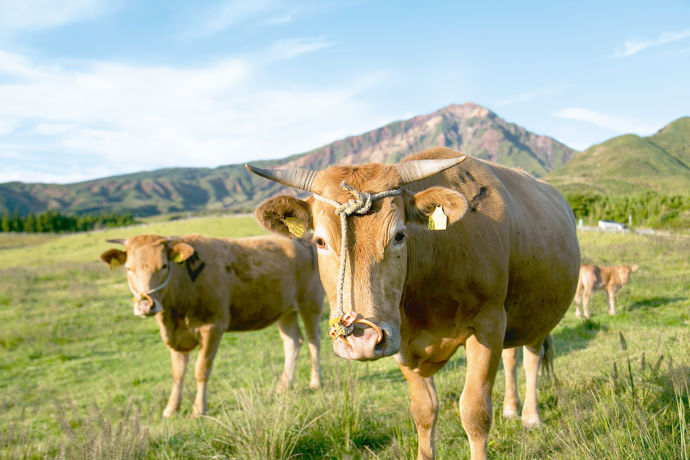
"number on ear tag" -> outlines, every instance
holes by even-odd
[[[448,219],[443,210],[441,206],[437,206],[436,208],[429,218],[428,227],[431,230],[445,230],[447,226],[447,221]]]
[[[284,217],[282,220],[288,228],[289,232],[299,238],[302,237],[306,230],[304,226],[297,217]]]

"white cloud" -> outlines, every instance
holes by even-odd
[[[651,40],[642,40],[634,39],[626,41],[623,45],[617,48],[614,53],[614,57],[619,58],[628,57],[650,48],[674,42],[683,39],[690,38],[690,28],[679,32],[666,32],[661,34],[657,39]]]
[[[55,177],[39,177],[61,182],[77,177],[81,180],[88,178],[95,170],[68,169],[78,163],[100,165],[102,171],[134,171],[171,166],[214,166],[263,158],[276,158],[312,149],[340,137],[368,130],[386,114],[375,113],[364,93],[382,82],[382,75],[375,73],[346,81],[341,87],[302,88],[277,80],[272,87],[258,86],[255,67],[249,60],[229,59],[200,68],[140,67],[111,62],[71,63],[69,68],[59,63],[39,66],[19,56],[14,57],[22,65],[4,68],[10,78],[0,84],[0,126],[10,133],[0,138],[0,151],[20,153],[32,158],[40,154],[43,161],[54,164]],[[32,180],[37,176],[23,173],[17,168],[0,172],[0,179]],[[59,180],[61,170],[66,171],[63,180]]]
[[[617,134],[633,133],[640,135],[649,135],[656,131],[658,127],[632,120],[600,113],[585,108],[575,107],[563,109],[555,113],[554,116],[561,118],[588,123]]]
[[[0,31],[11,32],[28,29],[33,30],[51,28],[96,17],[112,7],[113,2],[104,0],[0,0]]]
[[[333,46],[334,42],[330,41],[325,37],[318,37],[314,38],[298,38],[281,40],[275,43],[272,48],[272,55],[277,59],[291,59],[297,56],[313,52]]]

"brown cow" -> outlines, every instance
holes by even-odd
[[[206,385],[222,334],[226,331],[244,331],[261,329],[277,321],[285,353],[284,369],[279,382],[278,391],[291,387],[302,338],[297,320],[297,312],[301,316],[305,326],[311,358],[311,388],[320,387],[320,316],[324,293],[317,274],[317,262],[313,245],[303,240],[292,240],[274,235],[239,239],[216,239],[198,235],[170,238],[154,235],[141,235],[125,240],[108,240],[126,245],[126,251],[111,249],[101,254],[101,259],[113,268],[125,264],[129,286],[134,295],[133,304],[134,314],[142,317],[155,316],[160,326],[161,337],[171,353],[173,384],[171,394],[162,416],[169,417],[179,410],[182,396],[182,386],[190,351],[200,345],[194,371],[197,387],[192,415],[204,415],[207,409]]]
[[[630,273],[638,270],[638,265],[626,266],[628,265],[604,266],[600,266],[589,264],[584,264],[580,266],[579,279],[575,295],[576,311],[576,317],[581,318],[580,302],[582,301],[585,319],[590,317],[589,308],[589,302],[592,291],[602,289],[606,291],[608,299],[608,315],[615,315],[615,294],[618,289],[629,280]]]
[[[543,341],[567,311],[576,287],[580,255],[573,212],[556,189],[526,173],[463,155],[447,148],[436,148],[414,155],[398,165],[369,164],[358,166],[333,166],[321,172],[298,169],[266,170],[247,166],[253,171],[272,180],[314,193],[306,201],[284,195],[264,202],[255,213],[264,228],[287,235],[286,218],[299,219],[305,227],[314,229],[314,240],[317,245],[321,278],[331,305],[331,333],[335,354],[348,359],[369,360],[393,355],[410,387],[412,413],[418,433],[418,458],[425,459],[434,457],[433,434],[438,412],[438,397],[431,377],[447,363],[459,346],[466,346],[467,375],[460,403],[461,419],[470,441],[472,459],[486,459],[486,444],[491,422],[491,391],[502,353],[508,382],[505,415],[517,414],[519,405],[515,388],[517,347],[524,344],[527,391],[522,415],[525,425],[540,424],[536,395],[538,366],[543,355]],[[443,216],[447,219],[447,230],[431,231],[426,227],[431,214],[439,215],[433,227],[444,228]]]

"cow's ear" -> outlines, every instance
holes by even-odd
[[[125,264],[127,257],[127,252],[116,249],[110,249],[100,254],[100,260],[101,260],[110,266],[111,269],[115,269]]]
[[[170,250],[170,259],[174,262],[179,264],[185,262],[194,252],[194,248],[188,244],[180,242],[173,245]]]
[[[277,197],[269,199],[261,203],[257,208],[255,212],[255,217],[258,223],[266,230],[290,237],[301,237],[304,232],[313,228],[312,218],[310,208],[308,201],[301,200],[291,196],[282,195]]]
[[[406,221],[428,226],[431,215],[446,217],[448,225],[452,224],[463,218],[468,208],[468,201],[464,195],[448,188],[435,186],[426,189],[415,194],[406,201]]]

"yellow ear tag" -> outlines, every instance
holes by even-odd
[[[281,220],[288,228],[289,232],[299,238],[302,237],[306,230],[304,226],[297,217],[286,217]]]
[[[437,206],[436,208],[429,218],[428,225],[429,230],[445,230],[447,226],[447,221],[448,219],[443,210],[441,206]]]
[[[110,268],[113,269],[118,269],[121,265],[120,261],[116,258],[112,258],[110,262]]]
[[[176,253],[173,259],[174,262],[178,264],[180,264],[185,261],[184,260],[183,255],[179,253]]]

